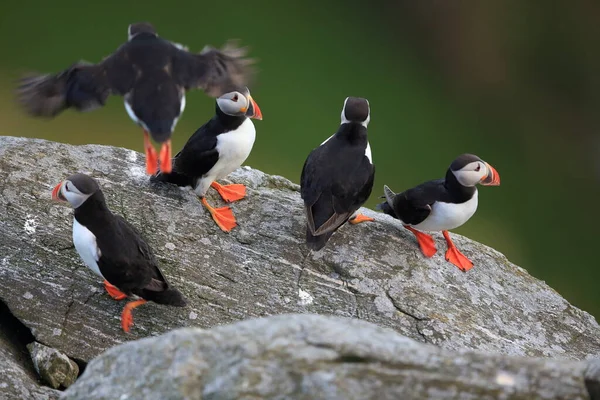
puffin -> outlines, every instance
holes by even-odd
[[[241,166],[250,154],[255,140],[256,132],[252,119],[262,120],[262,113],[258,105],[252,97],[248,88],[244,87],[221,95],[216,100],[216,111],[214,116],[207,122],[195,131],[182,148],[172,160],[173,169],[169,172],[161,170],[150,178],[150,182],[163,182],[175,184],[181,187],[190,186],[210,213],[213,219],[222,231],[229,232],[238,225],[230,206],[214,208],[207,201],[205,196],[209,188],[213,187],[225,202],[229,203],[243,199],[246,195],[246,187],[242,184],[221,185],[216,181],[224,178],[236,169]]]
[[[116,300],[122,300],[129,297],[134,300],[125,305],[121,317],[122,330],[129,332],[133,324],[132,310],[149,301],[160,304],[181,307],[186,306],[187,302],[182,293],[169,284],[161,270],[151,248],[137,230],[121,216],[112,213],[107,206],[104,196],[96,180],[89,176],[81,173],[77,173],[68,177],[53,188],[51,196],[53,200],[68,202],[74,209],[74,215],[72,233],[75,248],[85,265],[103,280],[104,286],[109,295]]]
[[[448,231],[459,227],[468,221],[476,212],[478,204],[478,191],[475,185],[494,186],[500,186],[500,177],[498,173],[490,164],[473,154],[462,154],[453,161],[447,171],[445,178],[428,181],[398,194],[394,193],[388,186],[384,184],[384,203],[378,204],[376,208],[393,217],[400,220],[406,229],[410,230],[415,236],[422,252],[427,257],[432,257],[437,251],[433,238],[422,231],[441,231],[447,243],[447,251],[444,258],[465,272],[472,268],[473,264],[465,255],[461,253],[452,241]]]
[[[17,88],[17,100],[27,113],[35,117],[53,118],[68,108],[84,112],[104,106],[109,95],[123,96],[125,108],[130,118],[143,129],[147,173],[151,175],[157,171],[159,158],[163,172],[171,171],[171,136],[186,104],[185,95],[188,90],[201,89],[209,96],[216,97],[233,87],[246,84],[253,75],[253,60],[245,57],[248,49],[237,47],[234,41],[228,41],[220,51],[207,45],[200,53],[192,53],[184,46],[159,37],[153,25],[147,22],[129,24],[128,31],[128,40],[96,65],[80,60],[57,74],[35,74],[22,77]],[[162,146],[159,156],[153,146],[150,137]]]
[[[331,136],[310,152],[304,164],[301,175],[301,196],[303,200],[306,219],[306,246],[313,251],[319,251],[325,246],[332,235],[346,222],[353,224],[374,220],[371,218],[356,212],[367,200],[372,192],[375,170],[372,160],[371,148],[367,136],[367,127],[370,121],[370,106],[367,99],[356,97],[346,97],[341,114],[341,123],[336,133]]]

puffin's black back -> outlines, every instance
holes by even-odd
[[[176,289],[171,287],[159,268],[152,250],[137,230],[121,217],[110,212],[106,205],[102,192],[98,190],[79,207],[74,212],[74,216],[78,222],[92,232],[96,238],[96,243],[100,251],[98,266],[104,278],[117,287],[126,294],[135,294],[147,300],[162,304],[177,306],[184,306],[186,302],[182,294]]]
[[[360,124],[356,123],[347,123],[341,125],[337,133],[324,144],[313,150],[309,155],[305,163],[301,176],[301,195],[304,202],[308,220],[307,231],[307,245],[314,250],[318,250],[323,247],[333,232],[349,219],[354,212],[363,205],[371,194],[374,178],[375,169],[364,153],[367,146],[367,129]]]

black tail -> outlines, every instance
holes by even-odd
[[[312,235],[310,230],[307,226],[306,231],[306,243],[309,249],[314,251],[318,251],[324,247],[334,232],[328,232],[324,234],[317,236]]]
[[[394,211],[387,201],[381,203],[376,205],[376,209],[379,210],[383,211],[384,213],[389,215],[397,219],[397,217]]]
[[[179,186],[193,186],[194,179],[190,177],[173,171],[167,174],[168,173],[158,172],[157,174],[150,177],[150,182],[156,183],[157,182],[162,182],[171,183],[175,184]]]
[[[164,291],[159,291],[143,290],[142,297],[147,300],[152,301],[158,304],[168,305],[173,306],[179,307],[183,307],[187,305],[187,301],[181,292],[175,288],[169,287]]]

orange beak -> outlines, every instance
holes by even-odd
[[[60,183],[56,185],[52,191],[52,200],[57,201],[66,201],[66,199],[64,197],[61,192],[61,189],[63,182],[60,182]]]
[[[250,106],[245,111],[247,117],[256,119],[261,120],[262,120],[262,113],[258,105],[250,95],[249,94],[248,98],[250,102]]]
[[[492,166],[487,163],[485,163],[488,169],[488,174],[484,177],[481,179],[480,183],[485,186],[499,186],[500,184],[500,177],[498,173]]]

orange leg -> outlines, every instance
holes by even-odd
[[[203,196],[202,203],[212,215],[212,217],[219,227],[225,232],[230,232],[237,224],[233,213],[230,207],[215,208],[211,207]]]
[[[349,220],[350,224],[358,224],[362,222],[367,222],[374,221],[374,218],[368,217],[365,215],[361,213],[359,213],[353,218]]]
[[[461,270],[465,272],[469,270],[473,267],[473,263],[463,254],[458,250],[454,244],[451,239],[448,231],[442,231],[443,235],[446,240],[448,247],[447,251],[445,256],[446,260],[458,267]]]
[[[161,165],[161,171],[165,173],[169,173],[172,171],[171,150],[171,141],[170,139],[165,142],[162,145],[159,158]]]
[[[158,168],[158,160],[156,151],[152,145],[150,140],[149,133],[144,129],[144,143],[146,158],[146,170],[147,174],[153,175],[157,172]]]
[[[124,307],[121,318],[122,329],[126,332],[129,332],[132,325],[133,325],[133,321],[132,310],[137,307],[146,303],[148,301],[141,299],[143,300],[139,300],[133,301],[129,303]]]
[[[127,295],[120,291],[118,288],[111,284],[106,280],[104,280],[104,286],[106,290],[111,297],[116,300],[122,300],[128,297],[127,296]]]
[[[246,188],[244,185],[240,184],[221,185],[216,182],[212,182],[211,185],[220,195],[225,202],[231,202],[243,199],[246,195]]]
[[[403,226],[412,232],[415,236],[422,252],[426,257],[432,257],[437,251],[433,238],[429,235],[419,231],[409,226],[405,225]]]

